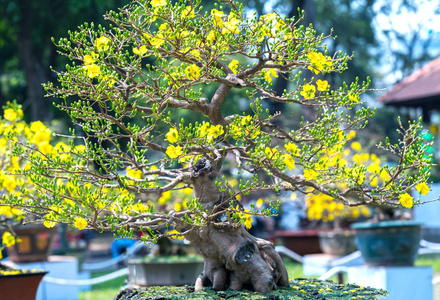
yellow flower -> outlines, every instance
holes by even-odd
[[[80,217],[76,217],[74,220],[74,225],[77,229],[82,230],[86,228],[88,224],[87,225],[87,221],[84,218]]]
[[[187,78],[191,80],[192,79],[194,80],[200,77],[200,68],[197,66],[193,64],[185,68],[185,73],[187,76]]]
[[[324,80],[317,80],[316,84],[317,86],[318,91],[328,91],[330,87],[330,86],[326,80],[322,81]]]
[[[275,148],[266,147],[265,150],[265,154],[267,158],[272,158],[272,157],[277,151],[277,149]]]
[[[295,156],[298,156],[300,152],[301,151],[297,148],[296,144],[295,144],[291,142],[288,142],[290,143],[284,145],[285,150],[291,153]]]
[[[361,151],[362,148],[360,143],[358,142],[354,142],[351,144],[351,148],[356,151]]]
[[[306,180],[316,180],[317,178],[318,173],[314,170],[310,169],[305,169],[304,172],[304,176]]]
[[[147,47],[144,45],[140,46],[139,48],[135,47],[133,48],[133,52],[134,54],[142,56],[143,55],[148,51]]]
[[[174,209],[177,213],[178,212],[182,209],[182,204],[178,202],[176,204],[175,202]]]
[[[261,208],[264,203],[264,200],[261,198],[259,198],[256,202],[256,206],[257,208]]]
[[[163,192],[161,196],[158,201],[159,201],[160,204],[164,204],[168,202],[168,201],[171,197],[171,191],[166,191],[164,192]]]
[[[104,36],[100,36],[99,38],[95,39],[95,43],[94,41],[95,46],[98,50],[99,51],[106,51],[109,47],[110,41],[111,43],[110,39]]]
[[[16,237],[9,232],[7,231],[3,233],[2,238],[3,244],[7,247],[9,247],[15,245],[16,241]]]
[[[252,219],[251,215],[248,214],[246,217],[246,219],[244,223],[245,227],[249,230],[252,226],[253,219]]]
[[[316,74],[319,74],[319,72],[324,71],[328,71],[332,69],[333,64],[330,57],[326,56],[319,52],[311,52],[307,54],[307,57],[312,65],[312,66],[307,67]]]
[[[380,172],[380,176],[382,180],[383,181],[385,182],[391,179],[391,178],[388,172],[384,169]]]
[[[359,95],[357,94],[355,94],[351,92],[349,93],[348,94],[348,98],[350,102],[357,103],[360,101]]]
[[[53,152],[54,148],[49,142],[45,141],[38,144],[39,151],[40,150],[43,154],[47,155]]]
[[[166,153],[171,159],[175,158],[179,156],[183,153],[181,146],[177,146],[175,147],[174,145],[169,145],[166,151]]]
[[[171,128],[167,134],[166,133],[166,138],[170,143],[174,143],[177,142],[178,138],[178,132],[175,128]]]
[[[45,221],[43,223],[44,226],[48,228],[51,228],[55,226],[56,224],[57,223],[52,220],[56,218],[54,214],[52,213],[50,213],[45,216]]]
[[[309,84],[305,84],[303,87],[302,92],[301,90],[300,95],[304,97],[305,98],[310,98],[315,96],[315,94],[316,90],[314,85]]]
[[[290,171],[291,170],[296,168],[295,166],[295,162],[292,157],[291,155],[287,154],[285,154],[284,157],[284,162]]]
[[[21,109],[15,110],[11,108],[8,108],[4,110],[4,119],[5,119],[12,122],[15,121],[23,116],[23,112]]]
[[[191,6],[187,6],[182,10],[181,17],[182,19],[187,18],[194,18],[195,16],[193,8]]]
[[[90,55],[85,55],[83,59],[85,65],[89,65],[94,63],[95,61],[95,59]]]
[[[429,193],[430,189],[429,186],[424,182],[422,182],[416,185],[416,189],[419,193],[423,195],[427,195]]]
[[[127,176],[134,178],[141,179],[143,174],[142,170],[135,170],[129,167],[128,168],[127,166],[126,171]]]
[[[377,186],[378,182],[378,177],[375,175],[371,175],[370,178],[370,185],[374,187]]]
[[[222,18],[226,15],[221,11],[216,10],[218,9],[212,9],[211,11],[211,15],[214,19],[215,24],[220,27],[223,25],[223,20]]]
[[[399,203],[404,207],[408,208],[412,208],[413,206],[413,197],[408,194],[409,193],[405,193],[401,195],[399,199]]]
[[[231,61],[228,65],[228,66],[232,71],[235,74],[237,74],[237,70],[239,65],[239,61],[234,59],[234,60]]]
[[[347,136],[347,139],[352,139],[356,136],[356,132],[353,130],[351,130]]]
[[[99,66],[95,64],[92,64],[84,66],[84,75],[85,73],[88,77],[93,78],[101,74],[101,71]]]
[[[271,68],[267,70],[264,73],[264,77],[267,82],[270,83],[272,82],[272,77],[276,78],[278,77],[277,70],[273,68]]]
[[[167,5],[167,4],[166,0],[152,0],[151,3],[152,6],[155,7],[162,7]]]
[[[240,23],[240,22],[237,18],[236,19],[232,13],[231,13],[229,17],[228,21],[223,23],[223,28],[222,33],[226,31],[226,32],[230,32],[236,34],[240,33],[238,26]]]
[[[213,126],[215,125],[211,125],[211,126],[207,131],[207,135],[208,139],[211,139],[216,138],[222,135],[224,132],[223,126],[219,124],[220,125]]]

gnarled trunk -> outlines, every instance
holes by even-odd
[[[248,233],[243,226],[236,227],[228,225],[218,225],[218,221],[225,220],[224,216],[219,215],[215,221],[204,227],[193,230],[185,236],[195,247],[199,249],[204,258],[204,270],[196,282],[196,291],[201,289],[205,286],[211,286],[218,291],[229,288],[239,290],[246,287],[257,292],[266,293],[280,286],[289,286],[287,271],[273,244],[269,242],[255,237]],[[191,169],[195,194],[201,204],[209,211],[223,203],[229,198],[225,193],[219,192],[215,185],[215,180],[218,170],[213,170],[209,161],[201,158]]]

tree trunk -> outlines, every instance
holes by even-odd
[[[207,285],[217,290],[231,289],[238,290],[245,288],[262,293],[267,293],[279,286],[289,286],[287,271],[273,244],[269,242],[255,237],[248,233],[243,226],[236,227],[227,224],[217,225],[227,219],[226,215],[222,214],[210,221],[207,226],[195,228],[184,236],[201,252],[204,258],[204,270],[197,280],[195,288],[197,292]],[[229,195],[218,191],[215,185],[215,180],[219,170],[218,166],[213,167],[209,161],[201,158],[191,169],[195,195],[206,211],[218,211],[229,206]]]
[[[43,83],[47,82],[44,69],[37,54],[32,37],[32,10],[27,0],[19,0],[21,17],[19,24],[18,41],[18,47],[21,63],[25,74],[27,86],[27,102],[31,109],[31,120],[49,120],[51,117],[51,111],[49,108],[49,102],[44,98],[45,92],[42,86]]]

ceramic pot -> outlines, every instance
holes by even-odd
[[[52,228],[47,228],[41,224],[28,224],[26,225],[13,226],[13,230],[21,241],[7,248],[9,258],[15,263],[23,263],[41,261],[46,261],[51,253],[54,238],[56,231],[56,227]]]
[[[367,265],[374,266],[413,266],[416,258],[419,247],[421,235],[421,223],[410,221],[385,221],[374,223],[355,223],[350,226],[355,229],[355,241]]]

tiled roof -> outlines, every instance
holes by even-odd
[[[380,96],[377,100],[386,104],[401,104],[419,99],[429,98],[436,96],[440,96],[440,57],[439,57],[431,61],[421,68],[415,71],[410,75],[398,83],[384,94]]]

